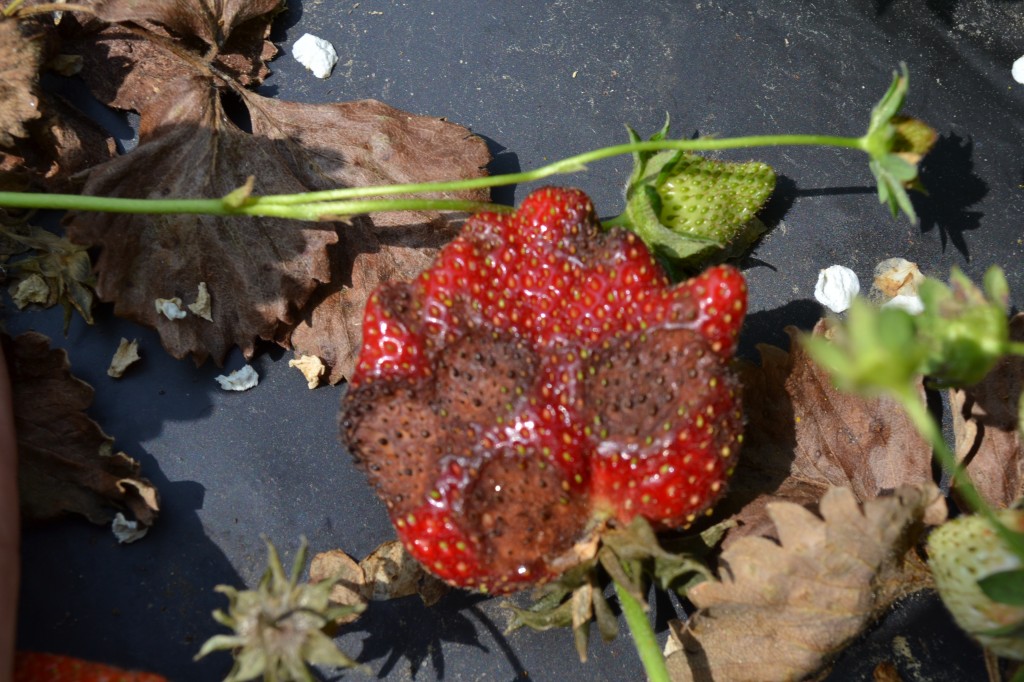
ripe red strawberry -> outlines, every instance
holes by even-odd
[[[15,657],[15,667],[12,682],[167,682],[165,677],[152,673],[125,670],[108,665],[83,660],[63,655],[33,652],[18,652]]]
[[[530,194],[514,215],[479,214],[468,220],[461,235],[441,251],[434,265],[411,284],[388,283],[372,296],[364,321],[364,345],[342,409],[342,438],[387,505],[401,539],[414,557],[449,583],[502,593],[551,579],[578,561],[574,546],[587,540],[602,523],[627,523],[639,514],[658,527],[687,526],[721,494],[738,450],[742,425],[736,380],[728,367],[747,305],[744,278],[732,267],[720,266],[673,286],[646,247],[632,232],[600,230],[590,199],[577,190],[546,188]]]

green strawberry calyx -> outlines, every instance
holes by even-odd
[[[760,162],[739,163],[715,160],[685,150],[634,151],[634,167],[625,188],[626,208],[624,213],[605,224],[622,226],[636,233],[673,270],[693,271],[741,255],[766,231],[766,227],[756,216],[774,191],[776,177],[772,167]],[[648,142],[659,142],[668,139],[669,123],[667,119],[662,128],[649,138]],[[643,142],[637,131],[627,127],[631,144]]]

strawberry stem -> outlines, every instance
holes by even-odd
[[[819,135],[760,135],[731,138],[701,138],[690,140],[669,140],[643,141],[610,146],[569,157],[530,171],[501,175],[449,181],[365,187],[340,188],[322,191],[282,195],[250,196],[240,199],[141,199],[59,194],[0,192],[0,206],[11,208],[67,210],[147,214],[186,214],[267,216],[303,220],[318,220],[365,213],[403,210],[508,211],[509,207],[483,202],[436,198],[366,199],[399,194],[419,194],[465,191],[533,182],[555,175],[583,171],[589,163],[626,154],[667,150],[707,151],[766,146],[829,146],[868,150],[868,138]]]
[[[649,682],[671,682],[664,657],[660,648],[644,607],[630,592],[617,581],[613,581],[614,586],[625,618],[633,638],[635,646],[643,664]]]
[[[25,209],[72,210],[117,213],[146,214],[197,214],[219,216],[263,216],[310,221],[334,219],[366,213],[407,210],[498,211],[511,211],[510,207],[482,202],[451,199],[366,199],[362,200],[321,202],[313,204],[285,205],[257,203],[250,199],[233,205],[222,199],[143,199],[106,197],[82,195],[0,192],[0,207]]]

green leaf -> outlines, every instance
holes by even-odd
[[[1015,606],[1024,606],[1024,568],[1019,568],[989,575],[978,581],[978,585],[987,596],[994,601]]]

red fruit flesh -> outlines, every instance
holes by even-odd
[[[601,520],[626,523],[639,514],[658,527],[687,526],[721,494],[736,457],[742,428],[738,385],[728,366],[746,309],[746,286],[738,270],[722,265],[674,286],[636,235],[616,230],[602,233],[588,197],[577,190],[547,188],[530,194],[514,215],[480,214],[468,220],[461,235],[441,251],[434,265],[411,284],[386,284],[367,305],[363,349],[342,408],[342,438],[385,502],[406,548],[428,568],[452,584],[500,593],[548,580],[572,564],[576,544],[585,541]]]
[[[16,652],[12,682],[167,682],[165,677],[152,673],[125,670],[104,664],[87,661],[63,655],[33,652]]]

